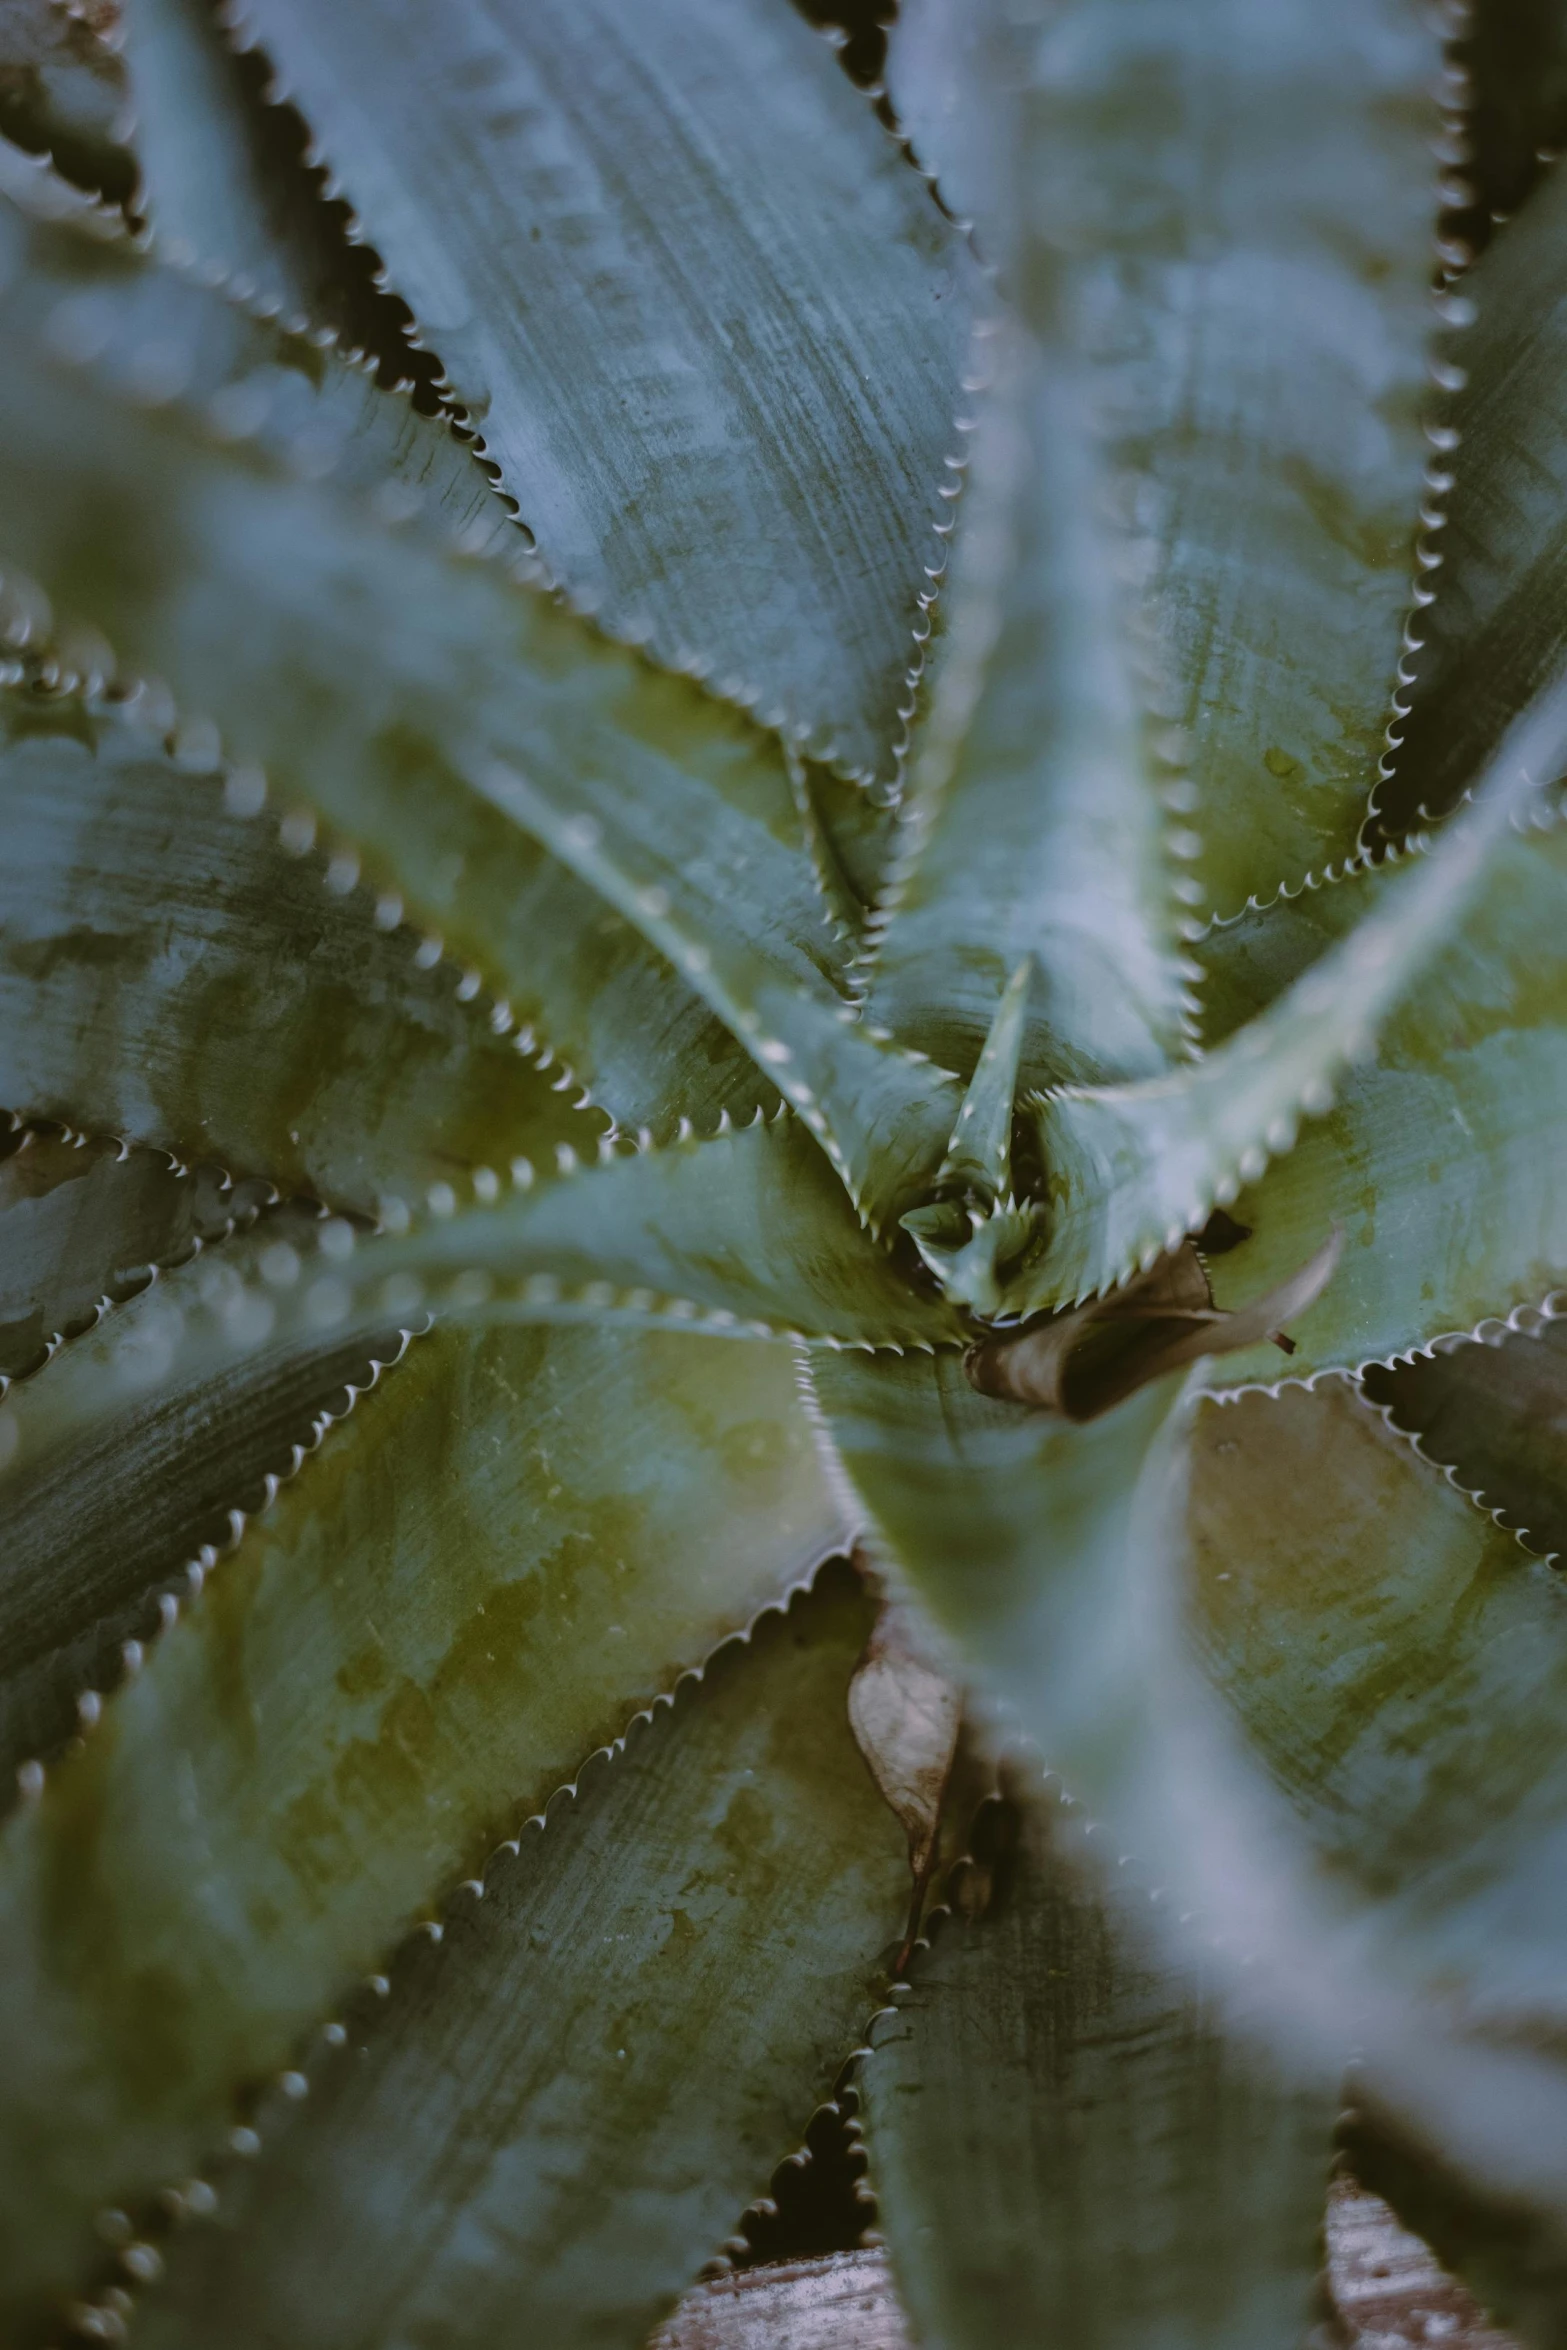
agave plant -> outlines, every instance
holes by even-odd
[[[1562,1825],[1567,1766],[1560,1323],[1550,1300],[1567,1273],[1567,867],[1564,863],[1567,190],[1542,168],[1567,78],[1567,33],[1544,8],[1437,24],[1406,0],[907,0],[869,94],[787,0],[331,0],[128,0],[112,56],[89,23],[19,11],[0,217],[1,905],[1,1727],[14,1799],[0,1836],[0,2313],[11,2344],[635,2347],[708,2262],[751,2256],[771,2176],[823,2102],[857,2117],[899,2293],[921,2343],[1249,2350],[1329,2339],[1319,2274],[1329,2173],[1348,2157],[1532,2341],[1567,2341]]]

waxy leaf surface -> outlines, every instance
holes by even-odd
[[[642,2342],[795,2134],[860,2031],[905,1893],[903,1839],[852,1746],[845,1716],[846,1685],[869,1613],[848,1576],[758,1627],[751,1650],[726,1651],[698,1686],[631,1732],[624,1755],[589,1764],[574,1800],[562,1795],[491,1863],[482,1900],[460,1895],[438,1946],[419,1938],[396,1964],[385,2005],[364,2001],[348,2023],[348,2048],[323,2057],[303,2106],[277,2097],[260,2121],[266,2152],[226,2184],[214,2224],[185,2233],[142,2320],[149,2346],[205,2345],[216,2325],[241,2350],[286,2339],[308,2350],[376,2344],[447,2349],[526,2324],[555,2349]]]
[[[1435,29],[1410,0],[1284,0],[1263,10],[1244,0],[1093,0],[992,11],[926,0],[891,47],[890,85],[923,160],[977,216],[980,240],[1031,301],[1043,255],[1063,274],[1054,360],[1086,354],[1096,379],[1092,403],[1123,510],[1124,566],[1144,693],[1192,843],[1187,890],[1192,908],[1229,912],[1351,850],[1382,746],[1411,580],[1424,448],[1421,426],[1438,118],[1430,95],[1439,64]],[[1020,186],[1004,167],[1014,116],[1031,164]]]
[[[556,577],[616,633],[645,639],[665,663],[696,659],[721,691],[855,770],[890,776],[907,714],[919,595],[937,570],[958,382],[978,281],[969,253],[822,42],[781,0],[698,0],[678,11],[596,0],[547,16],[513,0],[449,0],[436,24],[418,6],[354,0],[327,13],[289,0],[248,0],[239,21],[261,40],[431,343]]]
[[[541,1071],[492,1025],[487,1005],[459,1000],[463,973],[449,962],[423,968],[416,934],[381,924],[372,895],[320,853],[287,855],[266,817],[235,814],[222,772],[191,772],[192,751],[170,758],[157,732],[114,710],[12,695],[0,707],[11,729],[0,763],[0,1098],[92,1131],[113,1131],[193,1159],[207,1157],[372,1216],[393,1200],[421,1202],[433,1183],[464,1186],[478,1166],[505,1171],[517,1155],[551,1166],[561,1145],[592,1154],[607,1122],[558,1089],[559,1070]]]
[[[1235,2035],[1209,1985],[1170,1962],[1154,1937],[1143,1871],[1095,1872],[1055,1789],[1018,1786],[1012,1802],[979,1814],[972,1868],[961,1868],[895,2013],[878,2018],[860,2078],[882,2226],[921,2341],[933,2350],[983,2350],[1066,2337],[1090,2350],[1238,2350],[1304,2344],[1315,2308],[1323,2202],[1337,2098],[1328,2082],[1309,2089]]]
[[[2,2309],[17,2329],[76,2284],[95,2210],[189,2173],[227,2128],[233,2096],[284,2065],[297,2038],[504,1834],[677,1676],[840,1543],[839,1516],[817,1477],[783,1350],[579,1331],[509,1331],[425,1338],[322,1447],[116,1699],[96,1732],[0,1839],[0,2003],[9,2061]],[[887,1814],[887,1847],[904,1873],[901,1833]]]

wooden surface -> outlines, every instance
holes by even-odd
[[[653,2338],[647,2350],[914,2350],[883,2250],[868,2249],[821,2259],[751,2269],[697,2286]],[[1331,2191],[1327,2217],[1330,2286],[1348,2350],[1520,2350],[1514,2339],[1490,2325],[1463,2288],[1444,2272],[1422,2242],[1399,2226],[1384,2202],[1343,2182]]]
[[[884,2252],[869,2249],[809,2261],[758,2267],[697,2286],[653,2338],[648,2350],[911,2350],[911,2339],[896,2300]]]
[[[1358,2188],[1343,2182],[1331,2190],[1327,2221],[1330,2283],[1351,2350],[1447,2350],[1519,2350],[1515,2340],[1490,2325],[1465,2290],[1444,2271],[1421,2240],[1400,2227],[1386,2203]]]

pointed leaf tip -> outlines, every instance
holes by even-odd
[[[1010,1185],[1013,1106],[1034,966],[1032,955],[1024,955],[1014,970],[1001,998],[959,1114],[938,1180],[939,1186],[968,1187],[990,1205],[1007,1194]]]

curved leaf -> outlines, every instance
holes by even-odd
[[[232,1229],[234,1221],[260,1204],[246,1188],[237,1193],[226,1177],[210,1167],[192,1173],[151,1150],[128,1152],[113,1141],[64,1138],[25,1128],[0,1140],[0,1394],[8,1380],[36,1367],[62,1338],[90,1325],[108,1302],[146,1283],[156,1267],[178,1262]]]
[[[1561,519],[1567,508],[1567,436],[1556,392],[1567,357],[1567,300],[1561,289],[1567,242],[1567,180],[1553,174],[1463,281],[1457,316],[1472,322],[1453,344],[1452,363],[1461,387],[1450,400],[1443,432],[1455,454],[1442,460],[1446,520],[1430,550],[1432,581],[1414,621],[1396,747],[1373,797],[1369,828],[1374,837],[1398,837],[1456,804],[1531,693],[1560,671],[1567,625],[1567,572]]]
[[[1144,1076],[1165,1067],[1179,1039],[1180,991],[1161,848],[1162,813],[1147,776],[1136,710],[1118,659],[1103,526],[1094,513],[1095,463],[1076,373],[1029,332],[1006,344],[980,425],[948,630],[938,661],[934,704],[917,759],[895,875],[872,927],[882,935],[869,983],[865,1016],[952,1067],[971,1070],[1005,988],[1023,958],[1035,971],[1021,1065],[1025,1084]],[[1051,304],[1045,296],[1025,307],[1030,322]]]
[[[1363,1960],[1393,1998],[1434,1993],[1455,2032],[1508,2053],[1538,2048],[1541,2069],[1561,2070],[1548,2048],[1562,2016],[1564,1707],[1567,1599],[1560,1582],[1386,1428],[1343,1381],[1205,1408],[1195,1423],[1192,1510],[1195,1624],[1212,1672],[1354,1918]],[[1538,2144],[1516,2146],[1516,2168],[1541,2192],[1556,2193],[1558,2148],[1543,2129]],[[1465,2118],[1506,2141],[1506,2115],[1493,2110]],[[1330,1485],[1334,1511],[1319,1507]]]
[[[86,8],[72,13],[45,0],[0,0],[0,134],[27,150],[48,152],[58,169],[81,186],[119,203],[132,193],[135,164],[126,147],[121,122],[125,99],[123,67]]]
[[[1302,1114],[1326,1110],[1345,1072],[1375,1049],[1380,1031],[1428,974],[1466,916],[1484,944],[1466,970],[1461,958],[1437,980],[1456,1004],[1471,1001],[1476,1018],[1495,990],[1495,961],[1520,952],[1516,908],[1503,945],[1489,938],[1521,851],[1511,828],[1567,746],[1567,693],[1559,683],[1513,726],[1493,765],[1480,804],[1427,854],[1380,883],[1360,919],[1262,1010],[1192,1068],[1131,1087],[1060,1090],[1039,1104],[1038,1129],[1053,1217],[1043,1260],[1012,1287],[1018,1311],[1069,1302],[1107,1286],[1201,1228],[1215,1200],[1228,1206],[1273,1154],[1290,1150]],[[1312,1200],[1315,1228],[1303,1235],[1298,1220],[1281,1244],[1277,1211],[1270,1215],[1265,1241],[1270,1289],[1321,1245],[1338,1203],[1319,1191]],[[1256,1266],[1237,1251],[1224,1270],[1236,1280],[1220,1304],[1245,1296]],[[1282,898],[1266,917],[1294,925],[1296,901]],[[1278,1181],[1298,1188],[1295,1159],[1288,1159]],[[1549,997],[1534,997],[1542,1025],[1552,1017]],[[1296,1249],[1284,1263],[1280,1245]]]
[[[0,1788],[37,1783],[38,1760],[52,1758],[80,1725],[96,1721],[105,1689],[139,1667],[141,1648],[242,1532],[245,1514],[261,1507],[385,1363],[396,1362],[406,1342],[396,1329],[340,1343],[315,1333],[262,1351],[222,1374],[133,1403],[59,1453],[33,1447],[4,1485],[4,1576],[0,1580]],[[113,1329],[83,1341],[41,1377],[30,1410],[13,1401],[0,1416],[0,1447],[70,1397],[102,1387],[105,1361],[150,1344],[173,1313],[237,1287],[270,1248],[308,1242],[309,1218],[285,1209],[263,1218],[257,1231],[163,1273],[155,1293],[124,1305]]]
[[[1525,839],[1507,834],[1491,860],[1483,891],[1383,1032],[1377,1062],[1347,1073],[1332,1111],[1304,1128],[1293,1150],[1234,1201],[1233,1216],[1252,1236],[1211,1265],[1216,1303],[1237,1305],[1292,1270],[1333,1224],[1345,1234],[1344,1258],[1327,1292],[1290,1329],[1298,1344],[1290,1376],[1387,1359],[1544,1299],[1567,1271],[1567,1227],[1557,1175],[1567,1059],[1560,908],[1567,843],[1557,832]],[[1364,875],[1264,917],[1284,930],[1316,927],[1330,900],[1355,898],[1385,906],[1410,878]],[[1224,1365],[1225,1384],[1277,1380],[1283,1365],[1260,1349]]]
[[[876,1539],[902,1569],[988,1694],[1014,1706],[1027,1731],[1053,1757],[1068,1743],[1118,1737],[1117,1704],[1124,1668],[1124,1623],[1108,1603],[1147,1494],[1164,1473],[1179,1383],[1170,1380],[1145,1388],[1092,1425],[1080,1426],[980,1395],[969,1385],[956,1351],[906,1361],[809,1352],[809,1373],[831,1456],[866,1512]]]
[[[178,397],[201,416],[214,441],[264,447],[296,477],[330,475],[341,485],[369,494],[401,524],[445,547],[454,542],[526,568],[529,544],[468,445],[443,418],[423,414],[405,394],[380,389],[370,363],[333,349],[334,332],[297,318],[281,325],[271,305],[235,284],[219,290],[200,269],[166,266],[129,237],[116,215],[62,208],[62,191],[13,149],[0,145],[0,188],[30,220],[25,239],[31,304],[49,307],[47,334],[57,356],[92,365],[124,398],[155,409]]]
[[[617,1333],[511,1331],[435,1334],[326,1442],[107,1710],[97,1731],[0,1838],[0,2024],[8,2054],[1,2307],[14,2328],[72,2286],[103,2204],[133,2208],[202,2158],[229,2119],[232,2093],[283,2065],[296,2035],[504,1833],[602,1740],[841,1541],[839,1518],[814,1471],[782,1351]],[[901,1838],[888,1814],[886,1846],[904,1872]]]
[[[907,1131],[905,1155],[891,1154],[892,1178],[907,1183],[945,1113],[937,1074],[848,1027],[831,975],[839,941],[820,910],[780,746],[681,680],[658,675],[540,595],[406,535],[400,544],[361,506],[104,394],[112,354],[87,362],[59,331],[46,273],[24,270],[11,289],[0,405],[8,416],[6,546],[66,608],[200,696],[239,756],[267,763],[277,784],[359,840],[425,920],[438,921],[512,996],[516,1013],[549,1016],[552,1043],[624,1120],[664,1111],[688,1063],[708,1051],[707,1101],[733,1090],[731,1046],[714,1047],[688,1021],[694,992],[730,1020],[764,1074],[791,1057],[790,1097],[810,1113],[819,1095],[854,1119],[839,1156],[874,1163],[878,1123]],[[558,863],[515,839],[519,822],[610,896],[610,908],[569,885]],[[672,959],[693,992],[654,976],[636,930]],[[701,853],[678,867],[661,836],[688,848],[699,831]]]
[[[897,1264],[863,1233],[820,1154],[800,1128],[789,1125],[605,1163],[487,1207],[435,1218],[402,1238],[378,1238],[357,1249],[352,1229],[338,1218],[321,1225],[314,1248],[284,1245],[261,1252],[259,1280],[218,1281],[183,1305],[151,1306],[145,1331],[105,1331],[94,1342],[94,1371],[74,1387],[27,1388],[11,1398],[9,1450],[0,1479],[48,1459],[64,1462],[73,1449],[163,1393],[227,1374],[267,1346],[330,1338],[337,1343],[396,1324],[422,1326],[433,1313],[489,1324],[583,1319],[625,1326],[699,1330],[747,1341],[782,1337],[801,1327],[832,1345],[926,1347],[959,1334],[953,1309],[909,1284]]]
[[[224,36],[213,0],[130,0],[121,13],[120,38],[126,57],[140,177],[138,209],[148,219],[164,256],[196,262],[247,296],[280,306],[297,323],[315,322],[341,333],[348,344],[380,348],[401,375],[412,373],[413,351],[394,339],[388,305],[375,294],[369,256],[351,247],[291,141],[288,120],[258,95],[256,62],[238,60]]]
[[[962,0],[925,1],[893,35],[888,78],[919,149],[1002,262],[1049,251],[1066,278],[1055,342],[1088,352],[1097,381],[1090,396],[1122,498],[1145,705],[1166,730],[1160,743],[1190,839],[1189,904],[1227,913],[1351,850],[1381,747],[1410,589],[1423,451],[1420,424],[1434,178],[1436,28],[1412,0],[1185,0],[1080,0],[986,15]],[[1007,180],[1004,110],[1016,110],[1032,166],[1020,191]]]
[[[1323,2203],[1336,2109],[1336,2086],[1292,2082],[1284,2066],[1237,2040],[1211,1989],[1171,1965],[1150,1931],[1149,1889],[1135,1869],[1098,1877],[1056,1824],[1059,1801],[1048,1789],[1017,1787],[1011,1804],[980,1814],[973,1866],[955,1879],[952,1913],[937,1918],[931,1944],[917,1951],[906,1996],[877,2022],[859,2076],[880,2210],[900,2285],[928,2350],[981,2350],[1066,2338],[1088,2350],[1243,2350],[1303,2343],[1315,2312]]]
[[[482,1901],[463,1897],[437,1945],[420,1939],[399,1961],[386,2002],[361,2001],[345,2049],[320,2064],[304,2105],[277,2096],[258,2120],[267,2152],[223,2183],[215,2224],[184,2234],[143,2320],[149,2345],[205,2344],[217,2324],[240,2350],[284,2340],[323,2349],[395,2338],[451,2347],[514,2327],[518,2308],[552,2347],[642,2342],[831,2077],[859,2028],[900,1906],[899,1838],[850,1746],[844,1692],[868,1611],[847,1575],[714,1662],[704,1680],[558,1799],[488,1866]]]
[[[1529,1548],[1554,1563],[1567,1546],[1567,1365],[1567,1325],[1531,1317],[1523,1328],[1488,1333],[1484,1343],[1464,1343],[1387,1368],[1371,1365],[1362,1376],[1363,1391],[1405,1432],[1416,1437],[1423,1455],[1452,1472],[1455,1481]]]
[[[327,855],[288,855],[273,829],[238,811],[246,777],[190,770],[209,755],[176,737],[172,758],[156,730],[101,704],[11,694],[0,701],[0,892],[0,1096],[46,1116],[129,1135],[190,1157],[210,1156],[373,1215],[525,1156],[547,1166],[562,1145],[591,1154],[605,1125],[559,1089],[559,1070],[535,1068],[448,962],[429,967],[406,927]]]
[[[817,37],[778,0],[691,0],[679,11],[597,0],[546,16],[513,0],[448,0],[438,20],[400,0],[358,0],[325,13],[292,0],[249,0],[239,22],[265,45],[446,368],[550,565],[571,594],[673,666],[694,661],[719,689],[853,769],[888,776],[905,728],[920,592],[941,562],[933,537],[977,275],[961,242]]]

